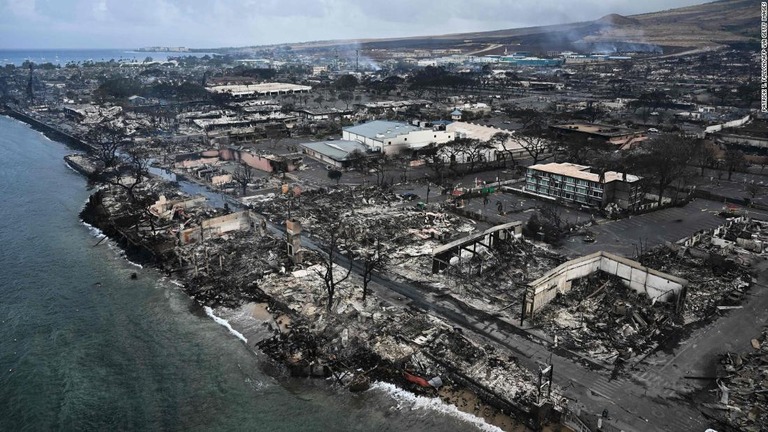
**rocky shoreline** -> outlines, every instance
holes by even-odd
[[[136,201],[132,189],[99,183],[79,216],[84,222],[100,230],[122,248],[131,261],[152,266],[181,282],[184,291],[202,308],[211,308],[211,315],[227,311],[258,310],[249,323],[236,322],[234,331],[258,329],[258,337],[245,338],[249,349],[260,350],[273,359],[286,376],[326,378],[333,385],[362,392],[375,383],[389,383],[414,395],[433,398],[464,412],[483,419],[488,424],[510,431],[548,430],[547,423],[556,424],[557,416],[543,415],[531,400],[532,375],[518,367],[515,359],[502,357],[464,337],[461,332],[421,311],[376,300],[360,301],[351,295],[344,299],[350,305],[322,315],[322,294],[315,292],[296,296],[284,295],[286,280],[291,290],[319,284],[319,279],[312,280],[312,272],[300,270],[306,276],[287,278],[283,274],[288,263],[283,241],[261,234],[256,241],[262,251],[283,251],[256,274],[241,271],[223,272],[237,267],[237,261],[226,258],[243,254],[237,248],[254,242],[250,234],[232,234],[214,244],[223,251],[216,257],[208,257],[208,247],[191,252],[191,256],[182,256],[175,241],[147,235],[145,211],[138,217],[125,209],[128,201]],[[70,147],[88,152],[94,150],[85,143],[27,116],[11,111],[6,113]],[[64,161],[73,169],[94,182],[99,163],[88,154],[68,155]],[[145,208],[164,193],[174,196],[179,194],[174,186],[160,179],[147,179],[137,189],[147,188]],[[511,381],[527,384],[509,395],[480,382],[479,376],[494,377],[492,382]],[[478,357],[489,356],[478,370],[474,362]],[[401,329],[406,323],[412,327],[410,333]],[[207,216],[222,215],[215,210]],[[131,189],[131,200],[124,194]],[[240,263],[243,269],[251,263]],[[150,223],[153,234],[157,227]]]
[[[558,416],[552,416],[548,406],[541,412],[532,399],[534,376],[516,365],[516,359],[496,355],[490,345],[480,346],[446,323],[410,306],[391,304],[375,298],[361,301],[351,294],[336,300],[343,307],[323,313],[322,281],[310,270],[313,263],[307,263],[291,276],[284,274],[286,265],[292,265],[285,253],[284,240],[261,234],[254,241],[253,232],[229,234],[218,240],[207,240],[220,250],[216,256],[209,256],[208,246],[187,248],[180,254],[178,239],[154,235],[162,229],[171,232],[170,225],[159,227],[149,220],[148,206],[164,195],[181,197],[175,185],[157,178],[146,178],[136,189],[120,185],[100,183],[79,215],[84,222],[99,229],[122,248],[131,261],[152,266],[181,282],[184,291],[203,308],[209,307],[213,314],[222,311],[256,307],[263,312],[252,321],[263,328],[257,338],[246,339],[250,349],[258,349],[273,359],[288,376],[326,378],[333,385],[356,391],[367,390],[372,383],[389,383],[414,395],[434,398],[461,411],[481,418],[489,424],[510,431],[548,430],[547,424],[556,424]],[[59,141],[78,150],[93,151],[90,146],[30,117],[12,111],[8,114]],[[251,263],[229,258],[242,255],[244,243],[257,241],[261,252],[280,251],[256,273],[232,269],[247,269]],[[93,182],[99,163],[87,153],[65,157],[66,164]],[[219,209],[204,212],[207,217],[224,215]],[[520,384],[509,387],[492,384],[506,381]]]
[[[540,430],[537,414],[525,409],[523,405],[511,405],[503,398],[462,374],[458,367],[421,355],[415,363],[381,357],[380,352],[388,347],[380,343],[378,352],[359,337],[349,336],[347,319],[365,320],[361,326],[376,334],[378,325],[389,324],[386,317],[375,318],[376,313],[364,312],[365,306],[349,315],[328,314],[320,319],[329,321],[320,326],[304,313],[311,303],[302,304],[300,309],[280,296],[284,281],[280,262],[288,261],[284,255],[258,275],[226,270],[241,267],[248,267],[248,263],[209,257],[209,248],[205,247],[205,258],[181,257],[172,245],[162,242],[148,242],[132,232],[133,219],[116,215],[112,206],[121,200],[110,187],[101,187],[93,193],[80,215],[83,221],[99,229],[124,249],[130,260],[154,266],[182,283],[184,291],[202,307],[210,307],[214,313],[223,310],[239,310],[256,305],[263,313],[257,319],[261,328],[257,339],[245,338],[250,349],[258,349],[270,357],[290,376],[324,378],[336,385],[354,391],[365,391],[374,382],[391,383],[416,395],[437,398],[504,430]],[[238,233],[216,243],[219,248],[235,247],[225,253],[220,251],[219,256],[238,256],[237,244],[251,244],[253,233]],[[264,235],[258,237],[259,250],[281,250],[285,247],[280,240]],[[449,328],[442,328],[440,337],[471,349],[462,335]],[[424,385],[424,380],[439,376],[443,385]],[[423,313],[401,311],[402,315],[418,321]],[[391,339],[404,339],[402,335],[392,332]],[[154,186],[160,188],[169,186],[158,180]],[[432,373],[424,378],[416,375],[427,371]],[[375,303],[369,310],[380,307]],[[190,264],[194,258],[194,270]]]

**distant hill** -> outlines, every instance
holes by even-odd
[[[640,22],[638,20],[630,18],[617,14],[609,14],[595,21],[596,24],[603,24],[613,26],[619,26],[640,25]]]
[[[725,46],[759,42],[759,2],[752,0],[722,0],[693,6],[631,16],[611,14],[593,21],[556,25],[490,31],[417,37],[340,41],[311,42],[291,45],[295,49],[342,45],[354,43],[363,48],[395,49],[400,48],[460,48],[466,52],[481,54],[500,54],[505,50],[538,52],[571,50],[605,52],[648,51],[662,52],[666,54],[691,50],[714,49]]]

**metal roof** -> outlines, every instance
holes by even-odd
[[[421,128],[406,123],[381,120],[375,120],[370,122],[344,128],[344,131],[369,138],[375,139],[392,138],[412,132],[421,130]]]
[[[346,160],[349,154],[355,150],[359,150],[364,153],[367,151],[367,147],[364,145],[356,141],[339,140],[339,141],[310,142],[300,144],[301,146],[323,155],[337,161],[341,161]]]

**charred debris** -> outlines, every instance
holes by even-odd
[[[248,339],[248,345],[262,350],[285,366],[290,375],[326,377],[353,390],[365,389],[372,380],[385,380],[417,392],[450,400],[454,391],[470,389],[485,403],[487,415],[503,413],[530,427],[537,427],[535,412],[541,399],[534,374],[518,364],[516,356],[498,347],[477,342],[444,320],[425,313],[401,297],[392,298],[372,294],[373,288],[364,289],[367,263],[372,261],[371,272],[392,274],[401,281],[419,272],[429,273],[434,247],[476,229],[474,222],[443,211],[439,206],[419,207],[379,188],[333,189],[295,194],[291,191],[253,205],[253,210],[211,209],[201,197],[186,197],[162,182],[145,177],[129,191],[124,185],[104,184],[94,193],[83,212],[83,219],[129,247],[135,257],[140,256],[183,282],[184,290],[201,304],[226,313],[247,304],[262,304],[274,318],[264,322],[265,330],[258,339]],[[485,262],[489,269],[514,256],[534,253],[533,246],[515,237]],[[299,250],[291,250],[284,227],[301,234]],[[564,402],[556,387],[547,398],[549,406],[561,407]],[[461,280],[457,268],[437,277]],[[329,269],[329,253],[333,249],[341,260]],[[329,276],[337,284],[333,297],[327,289]],[[355,271],[350,271],[350,257],[361,264]]]
[[[764,327],[760,336],[751,340],[749,351],[739,352],[729,352],[722,354],[716,365],[716,387],[710,391],[709,402],[704,403],[705,414],[719,422],[725,431],[739,431],[756,432],[768,429],[768,355],[768,327]]]
[[[278,360],[291,375],[326,377],[353,390],[365,389],[372,380],[387,380],[419,393],[451,398],[446,389],[471,389],[485,402],[535,428],[541,401],[536,375],[518,364],[514,353],[495,345],[480,343],[445,320],[428,314],[403,297],[382,296],[369,285],[372,274],[385,274],[397,281],[405,281],[434,299],[458,305],[464,314],[516,322],[529,283],[566,260],[548,247],[513,234],[489,248],[482,239],[471,249],[461,249],[438,271],[434,272],[434,249],[488,231],[487,226],[452,213],[441,205],[414,205],[396,194],[377,187],[341,187],[302,192],[289,188],[269,199],[251,201],[250,209],[241,210],[208,208],[204,198],[184,196],[167,183],[127,171],[99,187],[83,210],[83,219],[126,245],[128,250],[184,282],[184,289],[202,305],[229,311],[250,303],[264,304],[274,318],[260,338],[247,342]],[[692,326],[707,322],[740,305],[752,282],[753,266],[764,259],[763,246],[768,238],[768,223],[737,217],[714,230],[648,251],[637,259],[640,264],[689,281],[682,310],[669,302],[656,300],[628,288],[620,279],[600,272],[576,281],[568,292],[559,295],[522,329],[555,345],[607,365],[637,361],[675,341]],[[545,402],[559,409],[565,402],[556,386]],[[299,238],[294,248],[289,247],[291,229]]]

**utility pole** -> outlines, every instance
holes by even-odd
[[[34,63],[30,62],[29,63],[29,76],[27,86],[27,96],[29,101],[32,102],[34,101],[33,77]]]
[[[551,391],[553,378],[553,366],[551,363],[551,357],[550,359],[550,363],[543,368],[539,368],[538,395],[538,403],[540,407],[546,398],[548,399],[551,395]],[[544,394],[544,388],[547,388],[546,396]]]

